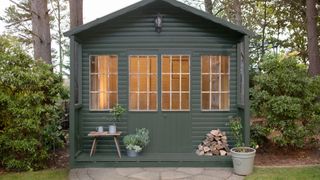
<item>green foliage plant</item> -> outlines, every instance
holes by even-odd
[[[293,56],[273,56],[269,55],[264,59],[264,63],[261,64],[262,73],[254,77],[255,85],[251,91],[252,101],[251,106],[255,114],[267,118],[266,126],[271,132],[269,136],[273,142],[280,146],[289,147],[305,147],[309,141],[317,132],[320,122],[320,104],[319,100],[320,90],[320,77],[310,77],[307,71],[307,67],[299,62],[297,58]]]
[[[142,129],[136,129],[136,133],[134,134],[130,134],[126,135],[123,139],[123,141],[126,147],[126,149],[130,150],[134,150],[135,152],[139,152],[149,144],[150,140],[149,134],[149,130],[145,128],[140,128]]]
[[[61,127],[59,123],[61,107],[59,103],[61,100],[61,95],[66,93],[62,83],[62,77],[52,72],[52,66],[48,65],[41,61],[35,61],[27,54],[22,50],[21,46],[15,38],[8,36],[0,36],[0,129],[0,159],[1,165],[7,169],[20,171],[27,170],[36,170],[45,168],[49,160],[54,149],[58,147],[62,146],[61,133]]]
[[[112,119],[109,119],[114,122],[119,122],[122,116],[126,111],[126,109],[119,104],[117,104],[111,109],[110,113],[112,114]]]

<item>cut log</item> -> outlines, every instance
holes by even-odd
[[[211,130],[208,134],[207,132],[205,139],[199,144],[197,149],[196,152],[197,155],[201,156],[205,155],[206,156],[216,156],[221,155],[219,156],[224,156],[228,155],[229,150],[230,151],[228,146],[226,133],[221,131],[218,129],[214,130]]]

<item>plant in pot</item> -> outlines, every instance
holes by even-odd
[[[242,127],[241,120],[239,117],[235,117],[231,119],[229,124],[236,143],[234,148],[230,149],[233,162],[234,172],[239,175],[248,175],[252,173],[254,164],[254,159],[256,151],[254,148],[244,146],[242,134]]]
[[[129,134],[124,137],[123,141],[126,147],[127,151],[127,155],[130,157],[137,157],[142,150],[147,146],[150,141],[149,132],[149,130],[145,128],[140,128],[142,129],[136,129],[136,134]]]
[[[126,110],[120,105],[118,104],[114,106],[110,112],[112,114],[112,118],[109,120],[113,121],[113,124],[109,125],[109,133],[112,134],[116,133],[117,129],[116,131],[116,122],[120,121],[121,117]]]

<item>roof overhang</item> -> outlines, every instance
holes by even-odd
[[[143,0],[141,1],[136,3],[120,10],[102,17],[90,22],[74,28],[64,33],[64,35],[69,37],[90,29],[101,24],[109,21],[115,18],[125,14],[133,11],[139,8],[154,2],[157,1],[162,1],[167,3],[173,6],[181,9],[196,15],[213,22],[217,24],[219,24],[232,30],[240,33],[244,35],[253,36],[254,36],[254,32],[251,31],[247,29],[242,26],[236,25],[220,18],[214,16],[210,14],[192,7],[185,4],[177,1],[175,0]]]

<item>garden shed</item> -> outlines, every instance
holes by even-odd
[[[70,136],[70,161],[72,167],[154,166],[232,166],[231,156],[198,156],[195,152],[198,145],[211,129],[219,129],[226,132],[232,145],[232,140],[228,123],[231,117],[239,116],[242,120],[244,129],[243,134],[246,144],[249,140],[248,66],[248,50],[249,36],[253,34],[246,29],[174,0],[143,0],[135,4],[73,29],[64,34],[71,39],[71,73]],[[95,131],[98,126],[107,127],[111,122],[107,121],[110,109],[117,104],[123,105],[127,110],[120,122],[117,123],[117,128],[125,134],[134,132],[136,128],[146,128],[150,130],[151,141],[140,157],[132,158],[124,156],[125,149],[121,140],[120,147],[123,155],[121,159],[116,155],[116,149],[111,138],[100,138],[95,155],[90,157],[90,150],[93,139],[87,136],[90,131]]]

